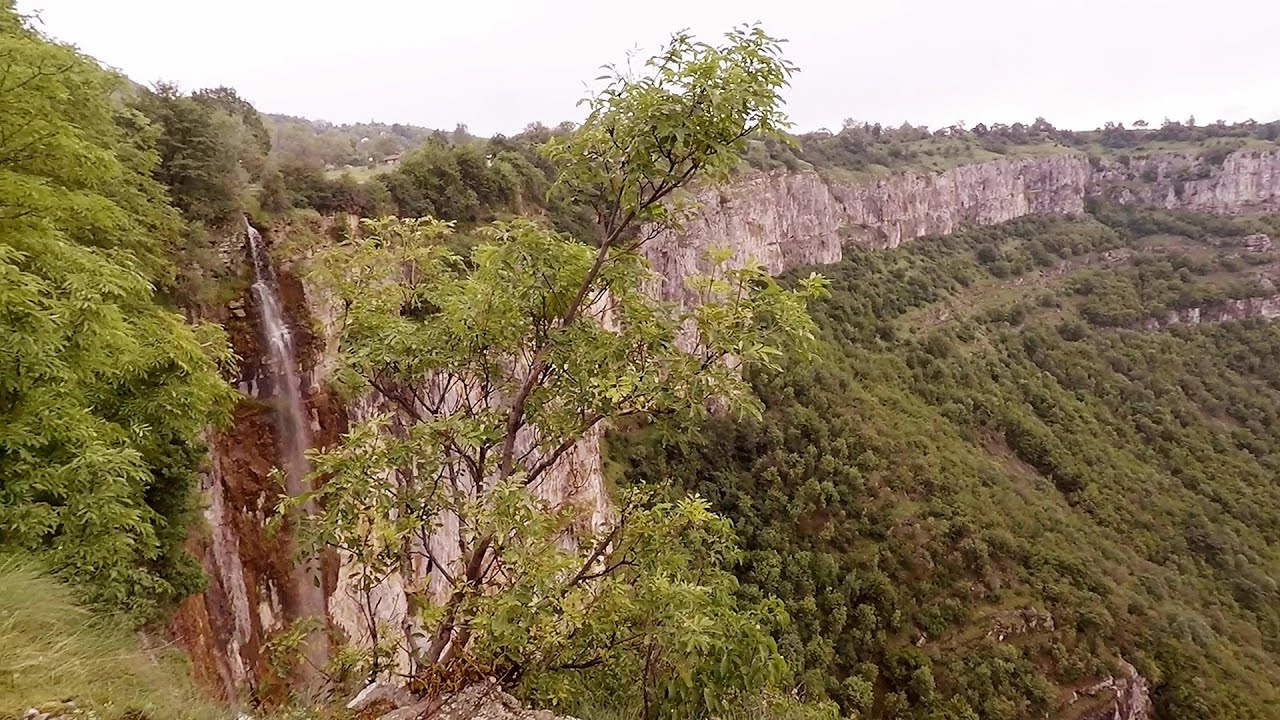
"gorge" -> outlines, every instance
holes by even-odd
[[[1082,155],[1064,154],[1020,158],[960,167],[935,175],[901,174],[874,182],[854,183],[825,180],[818,174],[774,172],[741,176],[725,187],[699,190],[699,207],[680,233],[661,234],[643,249],[661,280],[662,296],[681,300],[683,278],[698,270],[707,250],[720,245],[733,249],[734,263],[754,259],[774,272],[838,262],[845,255],[895,247],[923,235],[945,235],[963,226],[992,225],[1031,215],[1081,216],[1091,198],[1107,198],[1123,203],[1219,214],[1280,211],[1280,152],[1240,151],[1202,177],[1176,187],[1173,178],[1198,162],[1183,155],[1158,155],[1124,166],[1110,161],[1095,167]],[[286,439],[279,444],[256,444],[266,455],[243,465],[244,447],[229,449],[231,457],[214,456],[214,471],[205,476],[213,545],[203,553],[212,589],[187,604],[212,608],[227,602],[231,619],[201,624],[193,637],[181,616],[177,624],[208,677],[223,677],[222,691],[232,697],[253,689],[265,666],[260,649],[299,612],[282,599],[280,568],[290,564],[287,555],[263,561],[255,530],[274,501],[266,472],[273,466],[289,467],[291,419],[278,429]],[[308,409],[284,403],[284,415],[301,423],[305,415],[323,419],[321,437],[334,438],[352,421],[369,416],[377,402],[367,398],[350,405],[333,407],[325,388],[324,368],[333,367],[333,340],[325,323],[331,312],[304,284],[285,309],[293,326],[315,328],[316,339],[307,344],[298,365],[280,374],[289,385],[288,373],[304,374]],[[559,463],[548,497],[557,503],[573,498],[601,508],[607,507],[598,432]],[[346,569],[340,567],[324,576],[331,624],[352,638],[363,636],[356,597],[344,592]],[[394,626],[403,621],[405,579],[391,579],[378,591],[384,619]],[[272,274],[255,231],[242,239],[228,238],[229,248],[242,243],[258,279]],[[271,313],[272,303],[255,282],[253,290],[268,335],[279,332]],[[297,261],[282,258],[293,277],[304,275]],[[1258,315],[1272,306],[1260,300]],[[287,342],[269,347],[288,349]],[[275,368],[273,357],[263,366]],[[249,531],[237,538],[238,527]]]

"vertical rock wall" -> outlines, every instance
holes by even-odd
[[[756,173],[698,194],[699,210],[678,233],[663,233],[643,249],[659,276],[660,294],[667,299],[686,299],[682,278],[705,269],[706,251],[723,246],[733,250],[732,263],[753,258],[774,273],[797,266],[838,262],[846,248],[872,249],[891,248],[919,236],[950,233],[964,224],[991,225],[1031,214],[1080,214],[1088,197],[1104,197],[1117,202],[1209,213],[1230,214],[1280,210],[1280,151],[1238,151],[1228,156],[1219,167],[1185,155],[1165,154],[1127,160],[1091,160],[1079,152],[1007,159],[958,167],[936,174],[903,173],[867,183],[828,180],[815,173]]]
[[[210,460],[201,480],[205,526],[194,532],[187,546],[200,562],[208,581],[206,592],[187,599],[171,619],[170,632],[190,651],[196,676],[209,691],[231,702],[250,697],[268,697],[288,689],[275,682],[266,643],[303,612],[292,578],[295,557],[285,536],[266,529],[284,487],[275,471],[280,465],[272,381],[262,337],[255,323],[254,296],[248,289],[249,271],[244,233],[234,233],[222,240],[219,250],[228,277],[242,279],[244,291],[225,308],[203,309],[205,318],[222,323],[241,362],[230,382],[243,394],[229,426],[210,430],[206,436]],[[302,283],[285,268],[280,268],[279,293],[297,342],[306,418],[317,444],[332,443],[345,428],[345,412],[323,388],[328,368],[316,369],[321,354],[308,312],[304,311]]]

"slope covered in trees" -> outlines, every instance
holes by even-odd
[[[0,546],[36,552],[54,569],[73,579],[83,596],[146,618],[200,587],[199,573],[181,548],[195,504],[194,472],[203,459],[199,435],[223,406],[227,393],[214,368],[226,348],[215,328],[192,326],[156,300],[156,288],[171,283],[181,220],[167,201],[164,187],[151,177],[158,165],[145,117],[119,101],[123,80],[67,47],[44,41],[5,3],[0,5],[0,204],[0,490]]]
[[[814,308],[827,342],[820,359],[756,385],[768,406],[761,420],[718,419],[696,440],[673,445],[615,436],[610,449],[628,481],[679,478],[735,523],[747,550],[739,574],[750,596],[783,598],[793,622],[778,638],[809,694],[834,698],[847,710],[878,718],[1020,718],[1081,716],[1096,699],[1072,694],[1117,671],[1121,657],[1150,680],[1159,718],[1271,718],[1280,700],[1280,589],[1280,373],[1280,329],[1260,318],[1149,331],[1152,321],[1182,308],[1219,307],[1231,299],[1273,295],[1279,255],[1240,237],[1280,229],[1276,218],[1228,219],[1097,208],[1083,219],[1035,218],[915,242],[891,252],[855,254],[823,270],[832,280],[832,298]]]

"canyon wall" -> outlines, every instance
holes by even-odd
[[[965,224],[991,225],[1031,214],[1080,214],[1091,196],[1118,202],[1217,214],[1280,211],[1280,151],[1236,151],[1217,166],[1194,157],[1172,153],[1125,160],[1091,158],[1076,152],[1013,158],[957,167],[937,174],[901,173],[878,180],[861,182],[825,178],[817,173],[753,173],[724,186],[697,193],[698,211],[685,221],[682,231],[662,233],[643,249],[659,277],[661,296],[674,300],[687,299],[682,278],[705,269],[706,251],[722,246],[733,250],[733,264],[751,257],[775,273],[797,266],[838,262],[847,248],[891,248],[919,236],[948,233]]]
[[[1127,161],[1091,159],[1077,152],[1013,158],[955,168],[938,174],[904,173],[868,182],[835,181],[813,173],[754,173],[697,194],[700,206],[679,231],[660,235],[643,248],[658,276],[657,294],[669,300],[686,300],[683,278],[704,268],[703,257],[713,247],[729,247],[737,264],[753,257],[775,274],[797,266],[838,262],[849,249],[889,248],[922,235],[948,233],[965,224],[994,224],[1030,214],[1080,214],[1088,197],[1213,213],[1280,211],[1280,152],[1236,151],[1218,165],[1180,155],[1159,155]],[[211,463],[203,481],[208,529],[190,543],[210,580],[207,592],[189,599],[174,619],[171,630],[190,651],[198,674],[207,686],[227,698],[268,696],[276,692],[266,644],[302,611],[290,579],[293,564],[286,542],[263,530],[282,490],[271,472],[278,464],[273,398],[260,332],[253,325],[255,297],[246,292],[239,300],[211,312],[229,331],[242,364],[234,381],[245,395],[233,426],[210,434]],[[317,446],[334,442],[350,424],[389,408],[383,399],[370,395],[353,402],[339,402],[326,388],[337,362],[336,315],[315,292],[300,281],[297,263],[278,267],[281,301],[297,344],[304,410]],[[555,503],[571,501],[587,504],[596,523],[608,512],[598,434],[593,434],[559,462],[538,492]],[[360,638],[362,624],[346,566],[331,558],[322,573],[329,629],[338,636]],[[379,601],[378,615],[395,624],[407,605],[400,579],[391,580]],[[229,272],[247,278],[245,236],[228,238],[221,251]],[[1270,298],[1255,313],[1271,317],[1280,312],[1280,298]],[[1167,323],[1196,321],[1178,316]]]

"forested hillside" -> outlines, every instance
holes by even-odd
[[[739,572],[747,594],[783,598],[793,623],[778,638],[809,693],[830,697],[864,717],[987,718],[1082,717],[1099,700],[1083,690],[1131,662],[1150,683],[1159,718],[1271,718],[1280,704],[1280,591],[1275,580],[1280,572],[1280,329],[1249,311],[1273,296],[1280,258],[1259,233],[1277,234],[1280,218],[1234,220],[1099,207],[1082,219],[1040,217],[913,242],[896,251],[857,254],[823,270],[832,280],[832,297],[814,308],[827,345],[818,358],[757,386],[768,408],[761,420],[718,419],[698,439],[668,446],[633,435],[615,435],[610,448],[625,481],[677,478],[734,522],[748,551]]]

